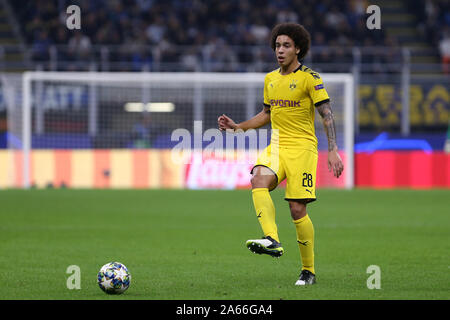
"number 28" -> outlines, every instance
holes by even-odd
[[[313,185],[312,174],[307,173],[303,173],[302,186],[305,187],[312,187]]]

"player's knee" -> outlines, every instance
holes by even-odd
[[[271,190],[275,188],[277,184],[276,177],[271,170],[265,167],[261,166],[256,166],[258,167],[255,167],[252,175],[251,182],[252,188],[267,188]]]
[[[306,203],[299,201],[289,201],[289,206],[291,214],[291,216],[293,220],[297,220],[302,218],[307,215],[306,208]]]
[[[252,176],[251,181],[252,188],[267,188],[269,187],[269,183],[267,177],[257,174],[256,174]]]
[[[276,186],[276,180],[274,176],[275,175],[268,175],[254,174],[251,179],[251,182],[252,188],[267,188],[270,190],[274,189]]]

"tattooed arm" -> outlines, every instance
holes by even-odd
[[[338,152],[338,148],[336,140],[336,132],[333,115],[330,102],[325,102],[318,106],[317,109],[323,120],[323,124],[328,140],[328,168],[330,172],[332,170],[335,177],[338,179],[344,169],[343,164]]]

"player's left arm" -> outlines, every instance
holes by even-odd
[[[330,172],[332,170],[335,177],[339,178],[344,168],[342,160],[338,152],[338,148],[336,138],[336,131],[334,119],[332,110],[331,105],[329,101],[322,103],[316,107],[318,111],[322,118],[323,125],[328,139],[328,168]]]

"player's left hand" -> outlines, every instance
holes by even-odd
[[[337,178],[339,178],[342,173],[344,169],[343,163],[341,158],[337,150],[333,150],[328,152],[328,168],[330,172],[333,171],[333,175]]]

